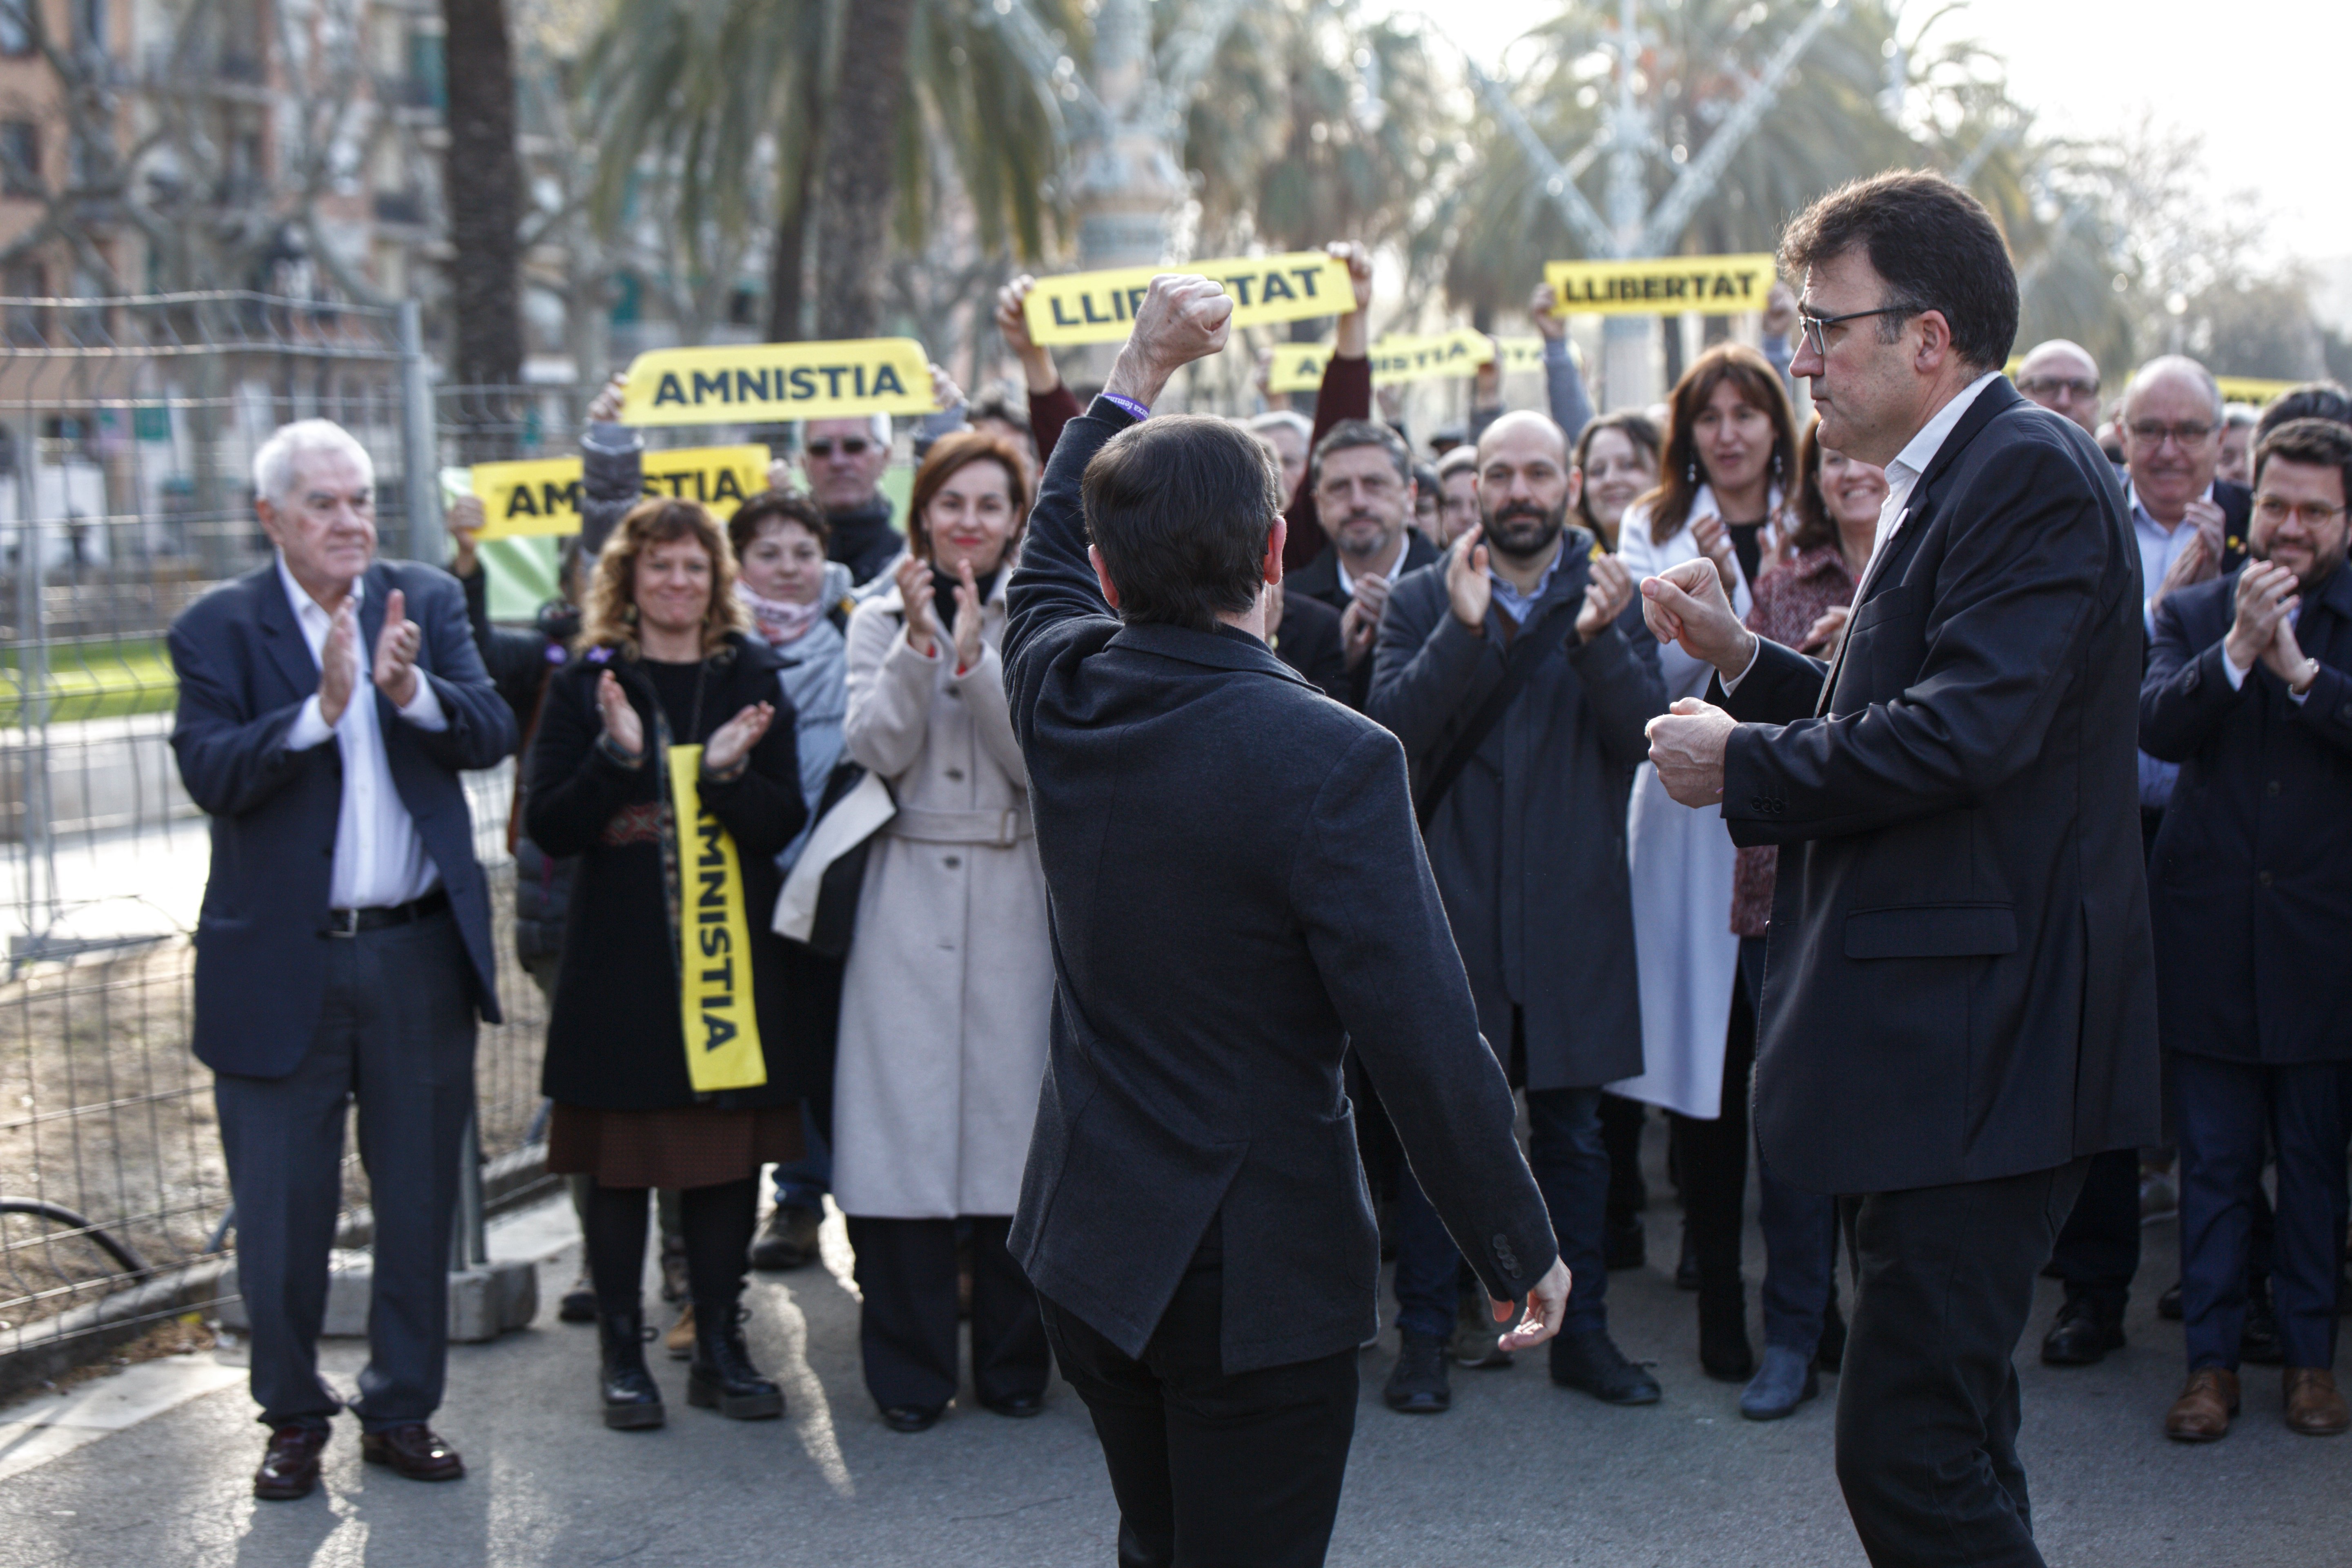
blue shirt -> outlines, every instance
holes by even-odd
[[[1566,556],[1566,537],[1563,533],[1550,563],[1529,593],[1523,596],[1515,586],[1489,567],[1489,574],[1492,584],[1492,601],[1496,607],[1504,611],[1518,625],[1525,625],[1532,609],[1544,597]]]

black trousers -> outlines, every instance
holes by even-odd
[[[347,1112],[356,1101],[359,1152],[368,1176],[375,1220],[369,1321],[370,1356],[353,1408],[368,1431],[428,1419],[442,1400],[447,1339],[447,1274],[463,1131],[474,1103],[475,1023],[468,962],[455,917],[445,911],[408,924],[319,941],[329,943],[327,989],[309,1048],[288,1077],[268,1079],[223,1074],[215,1079],[215,1103],[236,1218],[238,1283],[251,1321],[250,1384],[265,1425],[325,1425],[340,1403],[317,1375],[316,1341],[324,1321]]]
[[[2063,1284],[2067,1300],[2086,1300],[2105,1323],[2120,1324],[2140,1258],[2139,1153],[2135,1148],[2109,1151],[2092,1156],[2081,1194],[2059,1237],[2052,1260],[2053,1270]]]
[[[1750,1142],[1749,1099],[1757,1026],[1746,987],[1736,982],[1728,1017],[1719,1114],[1713,1120],[1700,1120],[1668,1111],[1669,1123],[1679,1148],[1679,1171],[1685,1217],[1704,1292],[1735,1292],[1740,1286],[1743,1218]]]
[[[864,1299],[859,1330],[866,1383],[878,1407],[938,1410],[952,1400],[958,1386],[957,1220],[898,1219],[849,1215],[846,1228],[856,1257],[855,1274]],[[1044,1394],[1052,1363],[1033,1289],[1005,1247],[1010,1216],[970,1216],[973,1272],[971,1325],[973,1385],[982,1403]]]
[[[1859,1276],[1836,1412],[1836,1468],[1844,1497],[1864,1550],[1876,1568],[2042,1568],[2043,1560],[2032,1542],[2026,1480],[2014,1447],[2020,1419],[2019,1386],[2011,1358],[2032,1306],[2035,1281],[2083,1183],[2087,1159],[2056,1168],[1992,1180],[1848,1198],[1843,1207]]]
[[[1186,1273],[1139,1360],[1128,1355],[1074,1314],[1040,1297],[1048,1335],[1064,1374],[1089,1407],[1121,1513],[1118,1568],[1316,1568],[1324,1563],[1340,1495],[1358,1400],[1357,1353],[1352,1348],[1312,1361],[1228,1375],[1220,1365],[1223,1267],[1213,1244]]]

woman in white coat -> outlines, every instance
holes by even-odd
[[[1735,1061],[1726,1051],[1739,948],[1727,915],[1738,856],[1718,813],[1685,808],[1668,797],[1654,766],[1643,763],[1632,791],[1627,837],[1644,1052],[1643,1075],[1608,1086],[1616,1094],[1662,1106],[1671,1112],[1689,1243],[1698,1272],[1701,1363],[1713,1378],[1745,1383],[1754,1372],[1740,1269],[1740,1237],[1748,1140],[1747,1050]],[[1701,354],[1675,388],[1659,487],[1624,513],[1619,552],[1636,580],[1700,556],[1713,559],[1736,613],[1744,619],[1751,609],[1750,584],[1782,550],[1783,479],[1796,472],[1797,447],[1790,403],[1780,377],[1759,353],[1726,342]],[[1713,669],[1671,644],[1660,650],[1670,698],[1704,697]]]
[[[966,430],[936,442],[914,481],[908,547],[889,589],[858,607],[848,625],[846,752],[888,782],[898,809],[869,854],[844,984],[835,1086],[834,1195],[846,1215],[863,1301],[861,1341],[867,1387],[893,1429],[919,1432],[936,1421],[957,1390],[959,1225],[971,1243],[973,1382],[981,1404],[1008,1416],[1037,1413],[1051,1362],[1031,1288],[1006,1248],[1045,1061],[1052,983],[1045,885],[1030,821],[1025,771],[1010,721],[998,651],[1005,619],[1004,585],[1028,502],[1019,455],[1003,437]]]

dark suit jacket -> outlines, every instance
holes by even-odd
[[[2303,704],[2259,661],[2234,690],[2224,670],[2222,644],[2234,616],[2235,574],[2174,593],[2158,608],[2153,656],[2140,694],[2142,746],[2152,754],[2183,765],[2155,847],[2149,894],[2158,962],[2158,1002],[2168,1049],[2270,1065],[2352,1060],[2352,1005],[2347,1005],[2343,967],[2352,952],[2352,567],[2340,566],[2299,613],[2297,643],[2323,667]]]
[[[1285,593],[1283,617],[1270,643],[1277,657],[1337,701],[1347,702],[1353,678],[1347,669],[1338,613],[1320,601],[1303,595],[1294,596]]]
[[[1550,1221],[1511,1133],[1512,1098],[1486,1044],[1413,822],[1403,756],[1393,736],[1319,693],[1247,633],[1119,623],[1103,601],[1087,558],[1079,481],[1089,458],[1132,418],[1103,399],[1066,428],[1046,471],[1013,579],[1003,656],[1013,721],[1026,760],[1040,856],[1048,884],[1056,982],[1048,1065],[1011,1247],[1039,1290],[1133,1355],[1140,1354],[1214,1215],[1223,1226],[1223,1367],[1235,1373],[1349,1351],[1374,1331],[1379,1246],[1340,1069],[1349,1041],[1373,1072],[1421,1184],[1494,1298],[1522,1296],[1555,1258]]]
[[[1868,1193],[1988,1179],[2053,1167],[2097,1151],[2150,1143],[2159,1137],[2152,964],[2134,761],[2143,632],[2138,554],[2104,457],[2078,427],[2033,409],[2004,381],[1994,381],[1962,416],[1914,490],[1906,519],[1861,588],[1838,665],[1829,668],[1770,643],[1727,704],[1742,721],[1727,752],[1723,815],[1737,844],[1783,846],[1769,936],[1753,1113],[1761,1156],[1783,1178],[1815,1192]]]
[[[1285,574],[1286,602],[1302,597],[1316,599],[1337,612],[1345,613],[1353,597],[1342,589],[1338,575],[1338,551],[1327,548],[1303,566]],[[1428,540],[1408,523],[1405,530],[1405,552],[1389,577],[1392,585],[1402,581],[1408,574],[1437,562],[1441,554]],[[1349,685],[1341,700],[1360,711],[1368,708],[1373,678],[1374,654],[1370,651],[1349,676]]]
[[[212,865],[197,928],[193,1049],[214,1070],[271,1079],[290,1073],[309,1047],[323,998],[327,952],[324,930],[341,795],[342,754],[334,741],[291,752],[283,742],[320,676],[274,562],[199,597],[173,624],[168,641],[180,688],[173,745],[187,793],[211,817]],[[499,1021],[488,885],[474,856],[474,829],[459,772],[494,765],[516,747],[514,720],[482,668],[457,581],[434,566],[379,560],[368,568],[359,631],[371,653],[381,632],[387,595],[397,587],[423,633],[416,668],[434,686],[448,727],[431,732],[400,720],[390,701],[370,686],[353,700],[374,700],[393,781],[448,893],[472,965],[478,1005],[485,1020]]]

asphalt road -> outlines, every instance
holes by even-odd
[[[535,1564],[1089,1565],[1112,1563],[1116,1514],[1082,1406],[1057,1383],[1041,1418],[1016,1424],[962,1403],[929,1434],[900,1436],[883,1427],[858,1378],[855,1297],[833,1271],[759,1277],[753,1289],[755,1355],[785,1380],[791,1410],[782,1423],[735,1424],[683,1405],[683,1365],[659,1361],[671,1424],[655,1434],[607,1433],[596,1417],[592,1331],[553,1321],[552,1297],[572,1277],[569,1253],[543,1268],[541,1324],[488,1345],[455,1348],[440,1428],[467,1456],[470,1476],[456,1485],[420,1486],[360,1464],[354,1425],[340,1423],[320,1492],[297,1504],[257,1504],[247,1485],[264,1437],[241,1385],[205,1394],[0,1482],[0,1568],[472,1564]],[[1652,1212],[1652,1267],[1611,1279],[1614,1329],[1629,1353],[1655,1363],[1667,1394],[1658,1406],[1620,1411],[1549,1385],[1537,1356],[1510,1370],[1454,1373],[1455,1408],[1444,1417],[1397,1417],[1378,1403],[1394,1338],[1362,1357],[1362,1407],[1331,1563],[1413,1568],[1572,1564],[1861,1565],[1832,1473],[1830,1399],[1771,1426],[1739,1419],[1736,1387],[1706,1381],[1696,1365],[1694,1298],[1671,1287],[1672,1210],[1662,1201]],[[2152,1226],[2126,1350],[2093,1370],[2046,1370],[2032,1356],[2057,1297],[2048,1281],[2021,1362],[2039,1540],[2053,1564],[2321,1568],[2352,1562],[2352,1439],[2301,1439],[2283,1428],[2276,1373],[2252,1368],[2241,1425],[2222,1444],[2193,1449],[2166,1442],[2158,1426],[2181,1376],[2179,1328],[2155,1319],[2152,1298],[2175,1274],[2170,1227]],[[338,1341],[325,1359],[346,1386],[361,1358],[357,1345]],[[1760,1247],[1750,1230],[1750,1280],[1760,1275]]]

